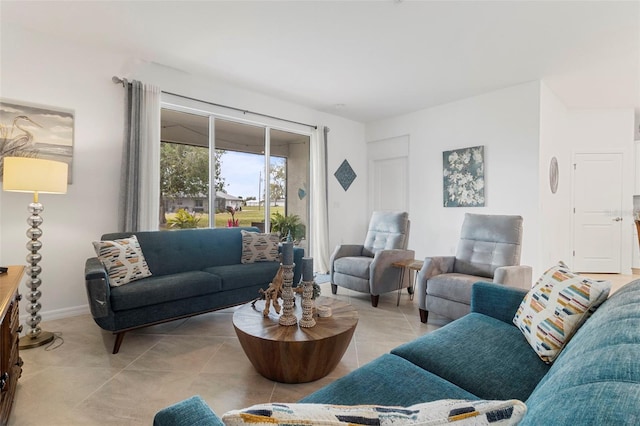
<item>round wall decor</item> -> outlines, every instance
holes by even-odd
[[[556,157],[555,156],[551,159],[550,163],[549,174],[549,180],[551,192],[555,194],[557,190],[559,177],[558,164]]]

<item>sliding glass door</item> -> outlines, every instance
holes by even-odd
[[[161,136],[162,149],[161,168],[161,227],[165,229],[192,227],[256,226],[262,230],[268,230],[281,233],[283,238],[289,234],[298,244],[306,246],[309,217],[309,151],[310,139],[307,135],[254,123],[242,122],[216,116],[212,114],[196,114],[163,108],[161,116],[162,127]]]

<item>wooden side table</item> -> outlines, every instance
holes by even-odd
[[[410,281],[408,291],[410,295],[410,300],[413,300],[414,295],[415,291],[415,282],[417,281],[417,277],[418,273],[422,268],[424,264],[424,261],[413,259],[408,259],[392,263],[392,267],[401,268],[400,277],[398,287],[397,306],[399,306],[400,297],[402,289],[402,284],[404,281],[405,272],[408,268],[409,271],[415,271],[416,279],[412,280],[412,276],[410,275]]]
[[[303,383],[320,379],[333,371],[343,356],[351,340],[358,321],[357,311],[349,304],[333,298],[321,297],[316,300],[316,305],[330,306],[333,316],[325,318],[316,318],[316,326],[309,328],[302,328],[297,325],[289,326],[279,326],[279,316],[272,311],[267,318],[263,317],[264,301],[256,301],[255,308],[249,303],[239,308],[233,315],[233,324],[238,338],[245,353],[257,371],[266,378],[283,383]],[[301,303],[299,298],[296,302],[296,317],[301,318]]]

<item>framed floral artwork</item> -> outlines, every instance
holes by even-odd
[[[484,207],[485,203],[484,156],[484,146],[477,146],[472,147],[443,152],[443,199],[444,207]]]

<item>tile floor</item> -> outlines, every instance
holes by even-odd
[[[43,347],[21,351],[24,364],[9,425],[150,425],[155,413],[162,408],[195,394],[200,394],[217,413],[269,401],[293,402],[403,343],[443,325],[448,321],[431,314],[428,325],[420,323],[417,310],[417,301],[410,301],[407,291],[403,291],[400,306],[396,308],[396,293],[381,295],[378,308],[371,308],[369,296],[340,288],[337,297],[354,305],[359,312],[359,322],[351,344],[339,365],[330,375],[315,382],[304,384],[283,384],[270,381],[257,374],[241,349],[231,324],[234,308],[155,326],[127,334],[119,354],[112,356],[113,336],[101,330],[87,314],[43,323],[43,329],[60,333],[65,342],[55,348]],[[622,275],[607,275],[616,288],[640,276]],[[321,284],[323,296],[331,296],[329,283]]]

